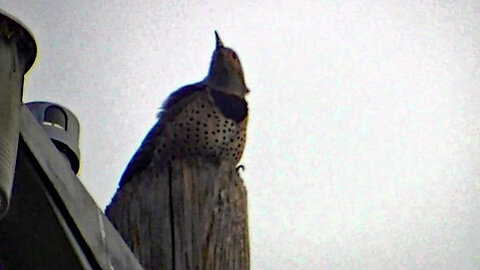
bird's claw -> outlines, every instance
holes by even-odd
[[[241,168],[243,172],[245,169],[246,168],[242,165],[240,165],[236,167],[236,169],[237,173]]]

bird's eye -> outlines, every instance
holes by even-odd
[[[235,61],[238,57],[236,53],[232,51],[232,57]]]

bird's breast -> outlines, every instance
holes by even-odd
[[[248,117],[241,117],[244,119],[235,119],[225,116],[220,107],[216,106],[215,103],[208,100],[199,98],[198,100],[191,102],[187,105],[170,121],[165,126],[161,139],[157,141],[158,148],[155,154],[172,159],[183,156],[194,155],[212,157],[224,160],[228,160],[235,164],[240,160],[244,149],[246,138],[246,128]]]

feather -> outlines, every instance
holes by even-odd
[[[163,104],[159,113],[157,114],[158,120],[151,130],[148,133],[137,151],[129,162],[126,169],[123,174],[119,183],[119,187],[121,187],[127,183],[134,175],[148,167],[153,156],[156,144],[155,141],[162,133],[164,128],[164,124],[171,120],[180,110],[176,109],[175,107],[183,108],[185,104],[191,101],[190,97],[191,97],[195,94],[206,90],[205,86],[199,83],[185,86],[172,93]]]
[[[220,110],[225,117],[233,120],[238,123],[244,120],[248,113],[248,106],[246,101],[242,98],[232,95],[226,94],[216,90],[211,89],[211,94],[214,100],[215,104]]]

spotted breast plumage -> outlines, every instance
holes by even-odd
[[[159,166],[175,159],[193,155],[229,161],[234,165],[238,163],[242,155],[245,146],[248,117],[248,105],[244,97],[249,91],[245,84],[242,67],[236,53],[223,45],[216,31],[216,48],[213,54],[208,75],[205,79],[197,83],[185,86],[172,93],[163,104],[158,116],[158,121],[150,131],[127,167],[120,182],[120,186],[131,180],[134,175],[150,166]]]

